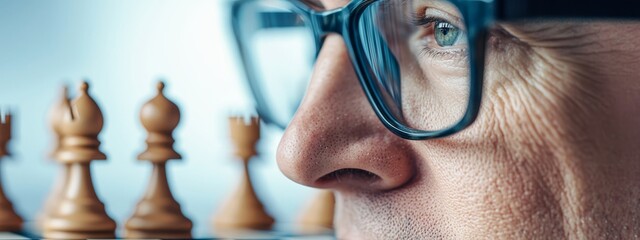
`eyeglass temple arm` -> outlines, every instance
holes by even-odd
[[[621,19],[628,18],[640,18],[640,0],[498,0],[497,3],[498,20],[515,20],[523,18],[611,18]]]

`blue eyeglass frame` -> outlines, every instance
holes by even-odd
[[[447,0],[457,7],[462,15],[467,32],[468,51],[470,64],[470,92],[467,110],[460,121],[448,128],[436,131],[422,131],[405,126],[396,119],[384,103],[383,96],[375,86],[376,82],[372,72],[367,70],[365,49],[360,41],[359,21],[366,8],[374,3],[388,0],[353,0],[344,7],[326,11],[319,11],[297,0],[273,0],[279,2],[290,2],[300,16],[312,26],[317,49],[320,50],[325,36],[331,33],[340,34],[345,41],[355,72],[371,106],[380,120],[390,131],[403,138],[411,140],[423,140],[448,136],[464,129],[472,124],[477,117],[481,105],[485,59],[485,47],[490,27],[498,21],[508,21],[535,18],[583,18],[640,19],[640,0],[608,0],[605,5],[599,0]],[[275,124],[282,128],[287,127],[275,121],[261,93],[250,61],[244,46],[241,31],[243,27],[240,17],[241,10],[246,4],[256,2],[266,2],[271,0],[238,0],[232,3],[232,25],[235,38],[253,95],[257,103],[257,111],[267,123]],[[283,21],[277,24],[292,26],[292,21]]]

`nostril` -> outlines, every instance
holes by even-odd
[[[348,186],[354,187],[358,186],[363,187],[375,185],[381,181],[381,177],[371,172],[364,170],[360,169],[348,168],[337,170],[325,175],[317,180],[317,184],[323,187],[328,187],[337,188]]]

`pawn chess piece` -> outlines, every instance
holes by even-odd
[[[21,230],[23,222],[22,218],[16,213],[14,209],[12,204],[5,194],[2,186],[2,182],[0,179],[0,232],[5,231],[17,231]],[[11,138],[11,113],[4,114],[0,113],[0,160],[5,157],[10,156],[7,146]]]
[[[185,239],[191,237],[192,222],[182,214],[180,205],[173,197],[167,180],[166,161],[181,159],[181,155],[173,149],[174,140],[172,134],[180,119],[180,112],[178,107],[163,95],[164,83],[159,82],[157,88],[157,95],[142,107],[140,119],[148,134],[146,141],[147,149],[138,156],[138,160],[150,161],[153,165],[153,170],[150,181],[144,196],[136,206],[132,217],[128,219],[125,225],[125,238],[180,238]]]
[[[241,117],[231,117],[229,121],[232,140],[235,146],[235,150],[234,154],[242,160],[243,166],[243,175],[240,185],[214,217],[213,222],[214,228],[221,231],[239,229],[254,229],[258,230],[265,229],[270,229],[274,223],[274,219],[265,211],[252,186],[248,165],[250,159],[257,154],[255,146],[260,136],[260,120],[256,116],[249,119],[245,119]]]
[[[303,231],[313,232],[318,231],[324,231],[328,230],[333,229],[334,208],[335,204],[335,200],[333,192],[328,190],[322,190],[312,201],[300,217],[299,221]]]
[[[51,159],[55,159],[56,154],[61,149],[61,134],[60,125],[64,116],[63,114],[65,110],[69,105],[68,90],[67,86],[63,86],[59,99],[52,108],[50,112],[49,123],[54,136],[53,146],[52,150],[48,155]],[[62,198],[62,192],[68,181],[70,164],[61,164],[58,178],[55,182],[51,191],[45,201],[43,208],[36,221],[38,226],[42,227],[42,223],[50,216],[52,209],[56,208],[60,199]]]
[[[88,93],[89,84],[82,82],[79,96],[67,105],[59,125],[61,136],[61,146],[55,157],[59,162],[69,165],[68,172],[68,183],[64,187],[61,198],[56,207],[52,209],[50,217],[43,222],[43,237],[57,239],[102,238],[115,238],[116,222],[107,215],[104,204],[100,200],[95,191],[92,180],[90,168],[90,163],[95,160],[106,160],[106,155],[100,151],[98,138],[103,126],[103,116],[97,104]]]

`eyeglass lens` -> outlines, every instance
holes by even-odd
[[[357,41],[364,53],[360,61],[365,63],[365,72],[369,73],[375,89],[380,96],[383,107],[399,122],[406,127],[416,130],[427,131],[437,131],[451,127],[462,119],[467,109],[470,89],[468,46],[462,17],[456,6],[447,1],[419,0],[382,0],[369,5],[359,19],[357,31],[360,37]]]
[[[451,2],[439,0],[380,0],[369,4],[357,18],[355,28],[350,30],[359,33],[353,47],[362,50],[355,61],[363,63],[366,81],[373,83],[375,95],[380,96],[380,108],[385,109],[397,122],[410,129],[425,131],[437,131],[451,127],[462,119],[468,107],[470,86],[468,49],[464,23],[459,10]],[[290,121],[306,89],[311,73],[316,52],[314,30],[309,22],[290,1],[255,1],[244,7],[240,14],[243,24],[243,40],[254,69],[257,87],[274,119],[284,126]]]
[[[270,120],[281,126],[286,126],[295,113],[307,86],[315,59],[316,47],[313,30],[304,16],[296,12],[291,2],[287,1],[254,1],[243,6],[238,14],[242,25],[240,36],[246,55],[250,70],[255,73],[252,83],[260,96],[259,101],[264,101],[262,112],[268,112]]]

